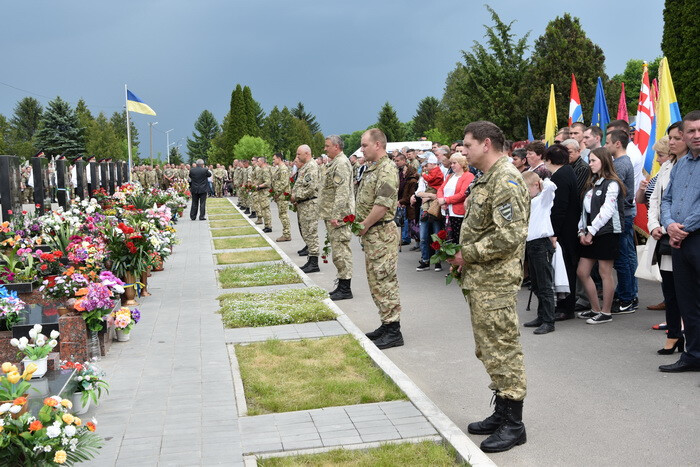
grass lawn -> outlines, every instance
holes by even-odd
[[[238,211],[232,207],[227,208],[221,207],[215,207],[207,209],[207,214],[216,215],[240,215],[242,216],[239,211]]]
[[[217,214],[219,213],[208,214],[209,218],[212,220],[217,220],[238,219],[243,219],[243,216],[239,214],[232,212],[230,213],[225,213]]]
[[[323,466],[362,467],[373,467],[377,466],[388,467],[421,467],[425,466],[442,467],[468,464],[457,462],[457,454],[452,446],[427,441],[418,443],[385,444],[380,447],[364,450],[354,450],[336,449],[328,452],[316,454],[258,459],[257,463],[259,467]]]
[[[302,282],[301,278],[292,267],[286,264],[275,264],[250,267],[233,267],[218,270],[218,278],[222,288],[229,288],[259,286],[270,285],[300,283]]]
[[[250,226],[245,226],[241,227],[227,228],[221,229],[217,229],[211,230],[212,237],[228,237],[245,235],[258,234],[258,231],[254,227]]]
[[[227,238],[219,239],[214,239],[214,246],[216,250],[231,249],[245,248],[264,247],[269,245],[265,239],[258,235],[259,236],[253,237]]]
[[[215,228],[223,228],[241,226],[250,226],[249,222],[247,220],[240,218],[242,219],[213,220],[209,221],[210,228],[214,229]]]
[[[337,337],[290,342],[276,340],[236,347],[248,408],[249,415],[305,410],[328,407],[407,399],[401,390],[375,365],[356,340],[350,336]]]
[[[246,252],[231,252],[215,254],[217,260],[217,264],[236,264],[272,261],[282,259],[274,249],[270,248],[271,249],[259,250],[254,250]]]
[[[321,301],[329,296],[326,291],[318,287],[283,290],[275,293],[235,293],[225,294],[218,297],[220,301],[222,318],[224,325],[229,328],[270,326],[274,325],[313,322],[331,320],[335,318],[336,314]]]
[[[207,198],[207,205],[218,206],[222,206],[233,207],[232,203],[227,199],[225,198],[214,198],[211,197]]]

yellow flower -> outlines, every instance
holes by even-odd
[[[61,402],[61,405],[66,408],[68,409],[72,409],[73,407],[73,403],[67,399],[63,399]]]
[[[74,417],[72,414],[68,413],[64,413],[62,417],[63,422],[69,425],[73,423],[74,421]]]
[[[67,459],[67,455],[65,451],[63,450],[60,450],[56,451],[55,456],[53,460],[53,462],[60,464],[61,464],[65,463]]]
[[[74,417],[74,423],[77,427],[78,426],[82,425],[82,420],[78,417]]]
[[[13,365],[9,362],[4,362],[2,365],[2,370],[4,373],[8,373],[10,372]]]
[[[10,383],[12,384],[16,384],[21,378],[20,374],[16,371],[12,371],[7,374],[7,378]]]
[[[26,367],[24,372],[21,377],[26,381],[27,381],[32,378],[33,374],[37,371],[38,368],[36,364],[32,363],[29,363]]]

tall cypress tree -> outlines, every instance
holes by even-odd
[[[695,110],[700,109],[700,79],[698,79],[698,70],[700,70],[700,62],[696,50],[697,39],[700,35],[700,24],[698,20],[700,13],[700,3],[696,0],[666,0],[663,13],[664,25],[661,47],[663,54],[667,57],[677,99],[682,114]]]
[[[257,122],[257,112],[261,110],[259,105],[253,99],[251,90],[248,85],[243,88],[243,96],[245,112],[245,134],[252,136],[259,136],[260,132]]]
[[[64,101],[59,97],[49,102],[48,107],[42,118],[41,129],[36,132],[37,146],[49,155],[63,155],[70,157],[83,154],[85,150],[84,133],[77,115],[68,102]]]
[[[224,146],[221,148],[228,154],[232,154],[233,148],[240,138],[246,134],[247,119],[243,89],[238,83],[231,96],[230,110],[228,115],[227,124],[224,130]]]
[[[385,133],[388,142],[395,142],[402,141],[404,137],[403,130],[400,120],[399,120],[395,111],[389,102],[386,102],[380,110],[378,117],[377,128],[381,129]]]

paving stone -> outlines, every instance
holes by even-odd
[[[361,434],[361,439],[362,437],[363,442],[373,442],[390,440],[397,439],[401,439],[399,433],[394,430],[393,432],[388,432],[365,434]]]
[[[323,442],[319,439],[315,440],[299,441],[287,442],[283,442],[283,446],[284,450],[308,449],[311,448],[323,447]]]
[[[397,429],[392,426],[389,427],[385,426],[373,426],[375,427],[358,428],[357,430],[361,436],[378,433],[395,433],[396,437],[400,437],[398,435]]]
[[[354,430],[356,426],[352,423],[339,423],[341,424],[325,425],[317,426],[317,431],[320,433],[324,433],[336,431],[349,430]]]
[[[324,447],[335,446],[342,446],[355,444],[359,444],[363,442],[361,437],[358,435],[354,435],[356,436],[351,436],[339,438],[322,438],[323,443]]]
[[[355,428],[351,429],[347,429],[325,432],[321,432],[320,435],[322,439],[331,438],[340,438],[345,437],[358,436],[359,432]]]

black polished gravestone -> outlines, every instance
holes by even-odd
[[[61,159],[55,161],[56,171],[56,187],[57,193],[56,195],[58,204],[65,210],[67,210],[70,203],[68,187],[66,184],[66,173],[68,170],[68,166],[65,160],[59,160]]]
[[[23,336],[27,336],[29,331],[36,324],[42,325],[42,334],[49,336],[53,330],[59,331],[59,320],[58,305],[49,305],[45,306],[38,304],[27,304],[25,307],[26,312],[20,314],[21,320],[12,327],[12,331],[13,337],[18,339]]]
[[[100,187],[107,191],[109,190],[108,169],[108,164],[105,162],[101,162],[99,163],[100,173]]]
[[[115,162],[108,162],[108,171],[109,193],[110,195],[114,194],[117,184],[116,175],[117,171]]]
[[[92,196],[93,192],[100,187],[100,182],[99,167],[97,162],[89,162],[89,191],[88,196]]]
[[[121,186],[124,183],[122,166],[123,162],[119,161],[114,162],[115,165],[116,179],[115,183],[117,187]]]
[[[73,169],[76,173],[75,182],[76,180],[75,195],[76,198],[85,199],[89,198],[88,185],[87,180],[86,167],[86,163],[81,160],[75,162]]]
[[[127,183],[131,181],[130,178],[129,164],[126,162],[121,162],[121,166],[122,176],[123,183]]]
[[[0,205],[2,213],[1,217],[3,221],[8,221],[16,211],[18,213],[22,211],[21,195],[20,159],[17,156],[7,155],[0,155]]]
[[[46,211],[51,212],[51,187],[49,177],[48,159],[41,157],[31,157],[30,162],[31,166],[34,186],[33,187],[33,198],[37,214],[42,216]]]

